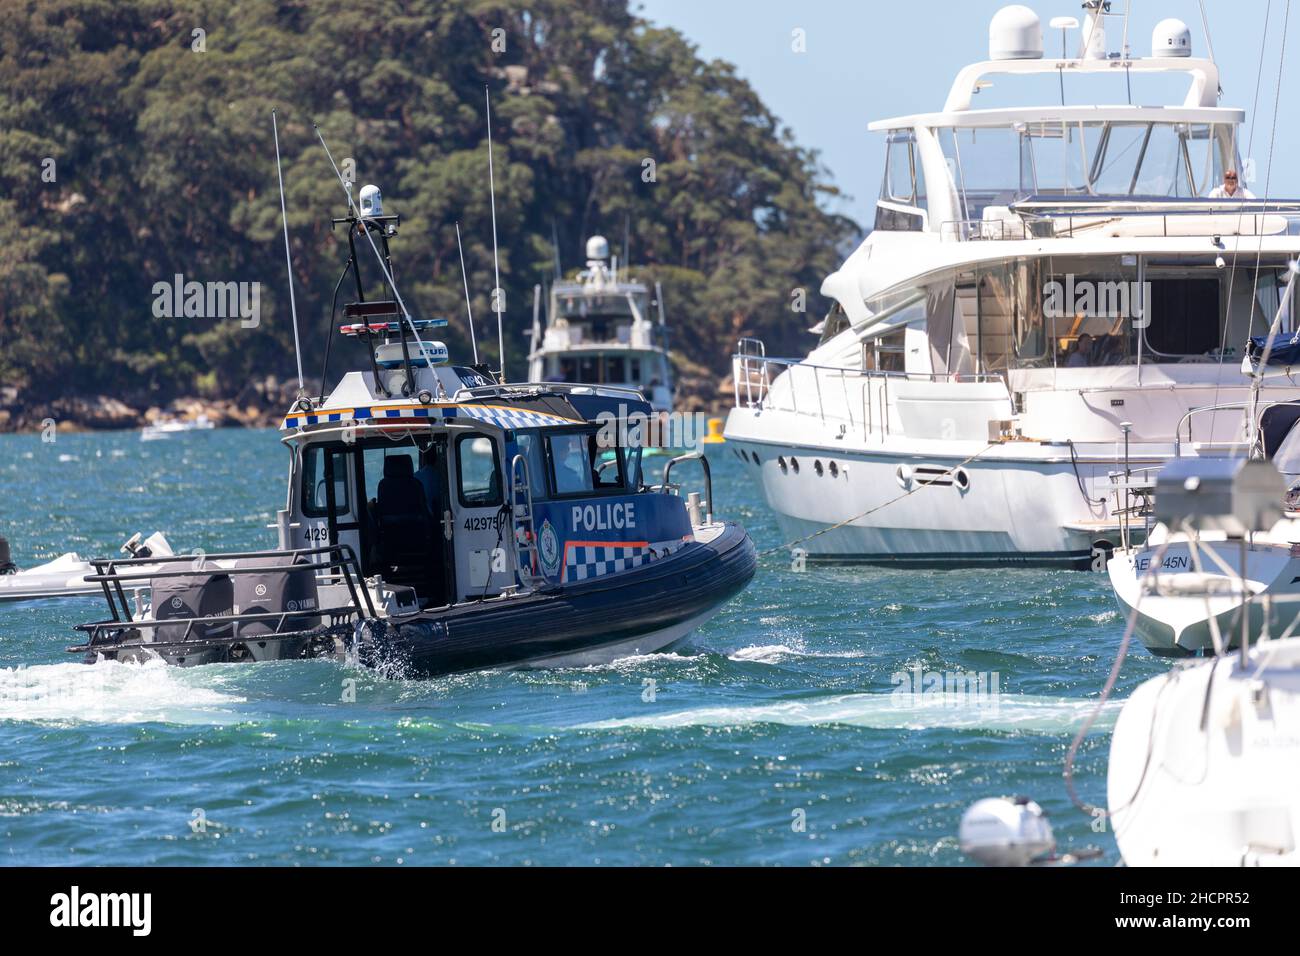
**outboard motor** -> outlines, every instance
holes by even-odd
[[[231,576],[215,568],[211,574],[196,573],[183,577],[154,578],[151,583],[153,613],[156,620],[177,620],[177,624],[160,626],[154,629],[156,642],[177,642],[188,640],[227,639],[233,636],[233,622],[203,623],[202,618],[233,615],[235,606],[234,589]]]
[[[13,574],[18,571],[17,566],[12,562],[10,548],[8,541],[4,536],[0,535],[0,575]]]
[[[310,629],[319,622],[319,616],[311,613],[295,614],[291,612],[314,612],[319,606],[315,570],[304,557],[282,557],[273,559],[259,558],[241,559],[236,567],[264,567],[268,564],[283,565],[285,570],[233,575],[234,603],[241,614],[286,614],[283,620],[276,618],[239,622],[237,636],[246,642],[247,651],[257,660],[297,656],[299,648],[286,646],[281,642],[258,642],[258,637]]]

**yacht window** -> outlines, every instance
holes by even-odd
[[[600,384],[600,364],[598,356],[580,356],[577,361],[576,379],[571,380],[587,384]]]
[[[897,132],[890,134],[887,149],[886,176],[881,198],[912,206],[922,205],[925,195],[924,178],[914,146],[914,139],[911,133]]]
[[[302,506],[304,514],[311,517],[323,517],[328,515],[328,496],[326,482],[325,461],[327,453],[332,459],[331,465],[334,479],[335,514],[347,514],[350,510],[348,492],[346,454],[342,450],[328,449],[319,445],[310,445],[303,451]]]
[[[824,345],[849,327],[849,322],[846,314],[841,304],[836,302],[829,311],[824,321],[818,345]]]
[[[900,328],[878,337],[864,341],[863,364],[866,371],[897,372],[905,372],[905,328]]]
[[[616,438],[616,429],[602,429],[589,437],[589,453],[594,464],[593,471],[594,485],[595,489],[620,489],[624,488],[623,469],[623,450],[618,446]]]
[[[464,507],[489,507],[502,505],[503,500],[500,470],[495,442],[489,437],[479,434],[459,435],[456,444],[460,501]]]
[[[628,382],[625,356],[607,356],[604,381],[613,384],[622,384]]]

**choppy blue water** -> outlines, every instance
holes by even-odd
[[[0,605],[0,860],[12,864],[937,864],[963,863],[955,835],[962,810],[981,796],[1030,794],[1048,810],[1062,849],[1103,848],[1106,863],[1119,859],[1112,838],[1069,804],[1060,774],[1070,738],[1102,686],[1123,626],[1101,575],[1045,571],[918,572],[866,569],[792,571],[787,560],[768,558],[748,591],[674,653],[630,659],[605,667],[544,672],[480,673],[424,682],[399,682],[325,661],[188,668],[77,663],[64,652],[75,624],[101,615],[97,599]],[[0,436],[0,526],[23,567],[71,551],[112,554],[130,532],[162,529],[177,550],[230,550],[275,544],[267,525],[284,502],[287,455],[272,432],[219,431],[142,444],[136,434],[60,435],[52,445],[31,436]],[[920,665],[925,673],[996,673],[1001,696],[944,705],[903,706],[893,675]],[[761,549],[781,542],[774,523],[726,448],[711,455],[721,510],[744,521]],[[1082,796],[1101,803],[1113,705],[1082,749],[1078,777]],[[1167,667],[1138,648],[1125,667],[1120,694]]]

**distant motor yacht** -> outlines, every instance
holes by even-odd
[[[760,340],[743,339],[733,361],[735,400],[724,434],[776,514],[783,536],[804,543],[808,559],[935,566],[1009,564],[1100,569],[1121,535],[1123,469],[1153,469],[1173,457],[1177,425],[1192,408],[1245,401],[1250,386],[1239,370],[1242,343],[1267,327],[1285,293],[1287,263],[1300,252],[1300,203],[1221,197],[1228,172],[1244,168],[1237,148],[1244,111],[1219,105],[1219,67],[1194,55],[1187,25],[1168,19],[1156,27],[1149,58],[1108,52],[1102,8],[1089,3],[1078,55],[1044,57],[1042,24],[1025,6],[1004,7],[991,23],[989,59],[961,69],[941,111],[872,122],[886,138],[885,175],[873,230],[821,288],[834,301],[814,350],[801,360],[772,357]],[[1186,97],[1173,105],[1054,105],[975,109],[975,96],[994,79],[1010,88],[1032,82],[1079,97],[1090,82],[1188,80]],[[1240,414],[1202,415],[1183,446],[1194,453],[1245,451]],[[1264,403],[1294,397],[1289,380],[1266,382],[1257,398]]]
[[[530,382],[573,383],[631,388],[641,392],[656,412],[672,412],[674,401],[674,378],[669,356],[668,329],[664,312],[662,290],[657,283],[652,291],[646,284],[620,273],[617,259],[611,260],[608,242],[603,236],[592,236],[586,244],[587,265],[573,280],[557,281],[551,288],[544,328],[540,315],[535,314],[529,359]]]

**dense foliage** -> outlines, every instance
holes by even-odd
[[[813,154],[801,149],[727,63],[702,61],[681,34],[639,20],[622,0],[493,0],[152,2],[148,0],[0,0],[0,216],[11,225],[0,252],[0,383],[32,394],[102,393],[155,402],[179,394],[234,395],[255,375],[292,373],[293,359],[270,116],[278,111],[309,391],[317,388],[331,293],[346,256],[328,218],[344,214],[344,196],[311,129],[318,122],[337,159],[354,158],[358,183],[377,182],[404,225],[394,248],[399,287],[415,315],[447,315],[453,355],[468,354],[454,222],[461,222],[481,347],[494,356],[496,339],[488,304],[492,270],[484,89],[492,89],[501,267],[507,298],[509,372],[521,376],[534,284],[554,275],[553,234],[566,270],[580,265],[583,238],[602,230],[620,252],[627,223],[637,274],[663,281],[679,358],[711,373],[723,374],[736,336],[757,333],[787,349],[802,346],[820,305],[815,291],[855,233],[855,226],[818,205],[832,192]],[[178,273],[188,280],[261,282],[262,322],[255,330],[233,320],[155,317],[153,285]],[[791,311],[792,291],[808,289],[808,314]]]

